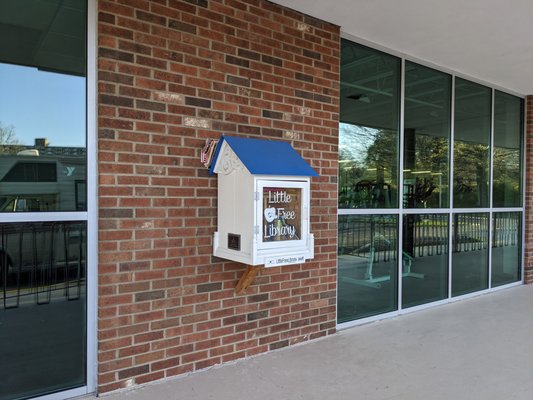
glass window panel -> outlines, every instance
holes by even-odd
[[[403,201],[406,208],[448,208],[449,152],[449,144],[451,117],[451,79],[450,75],[406,61],[405,84],[404,163]]]
[[[401,64],[400,59],[342,39],[341,58],[339,156],[339,208],[396,208],[398,204],[399,123],[400,77]]]
[[[398,215],[357,215],[349,216],[341,215],[339,221],[338,318],[339,323],[392,311],[397,310],[397,272],[398,260],[397,256],[398,240]]]
[[[488,238],[489,238],[488,227],[489,213],[471,213],[467,214],[453,214],[453,242],[452,265],[452,296],[457,296],[481,290],[488,288]]]
[[[421,214],[419,215],[405,215],[403,222],[402,271],[402,307],[405,308],[448,298],[448,214]]]
[[[0,28],[0,136],[0,212],[37,212],[86,210],[86,31],[87,5],[85,0],[70,0],[66,2],[34,2],[2,1]],[[5,371],[0,386],[0,400],[40,396],[86,385],[86,222],[0,223],[0,342],[0,371]]]
[[[518,212],[502,212],[493,214],[492,262],[491,279],[492,287],[500,286],[506,284],[521,280],[521,256],[522,230],[521,225],[522,214]]]
[[[9,371],[3,374],[0,389],[0,399],[23,398],[85,385],[86,302],[86,222],[44,222],[42,223],[0,224],[0,344],[0,371]]]
[[[521,198],[522,174],[522,143],[523,121],[523,100],[517,97],[496,90],[495,94],[494,117],[494,136],[493,175],[493,207],[520,207],[522,203]]]
[[[454,157],[454,173],[453,206],[457,208],[489,207],[489,194],[488,190],[489,172],[491,117],[491,89],[481,85],[458,78],[456,78],[455,91]]]
[[[27,3],[11,1],[2,10],[2,20],[10,23],[0,23],[2,35],[10,40],[0,42],[0,154],[0,212],[51,211],[76,211],[86,204],[76,191],[76,181],[86,181],[86,54],[86,0],[73,0],[59,5],[54,2],[39,2],[39,18],[29,15]]]

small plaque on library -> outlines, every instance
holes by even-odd
[[[265,267],[273,267],[287,265],[304,263],[305,261],[305,255],[290,255],[286,256],[279,256],[267,258],[265,260]]]
[[[228,233],[228,249],[239,251],[241,250],[241,235],[236,234]]]

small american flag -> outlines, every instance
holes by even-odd
[[[206,168],[209,168],[211,164],[218,142],[218,139],[207,139],[204,148],[202,149],[201,156],[201,161]]]

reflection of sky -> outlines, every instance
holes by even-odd
[[[362,164],[364,164],[368,149],[372,145],[379,130],[371,128],[354,125],[340,122],[339,127],[339,148],[345,157],[349,157],[350,161],[356,161]]]
[[[35,68],[23,67],[0,63],[0,121],[3,126],[13,126],[17,139],[26,145],[34,145],[34,138],[48,138],[50,146],[85,147],[85,78],[74,76],[40,71]]]

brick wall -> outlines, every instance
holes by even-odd
[[[524,281],[529,284],[533,283],[533,96],[527,96],[526,101],[526,172],[525,205],[526,210],[525,227],[525,238],[524,243],[525,247],[524,268]]]
[[[119,0],[98,2],[98,71],[99,249],[98,383],[100,393],[180,374],[324,336],[335,331],[336,259],[336,191],[338,130],[339,28],[263,0],[206,0]],[[206,138],[217,137],[223,133],[289,141],[321,175],[312,181],[311,231],[315,234],[315,260],[304,264],[267,269],[242,296],[235,295],[234,288],[246,266],[212,257],[212,235],[216,228],[216,177],[210,177],[198,159]]]

